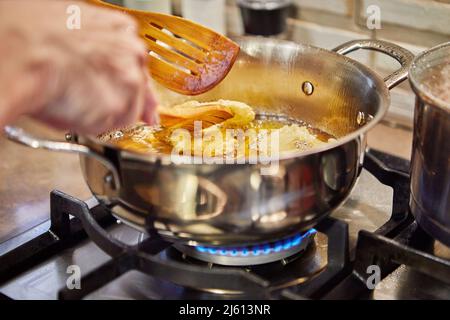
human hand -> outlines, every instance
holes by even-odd
[[[58,128],[72,130],[81,133],[96,134],[112,128],[130,124],[139,119],[153,124],[156,103],[150,88],[146,68],[146,60],[147,50],[135,31],[136,25],[132,18],[110,9],[106,9],[75,1],[33,0],[2,0],[0,4],[0,55],[1,60],[0,79],[0,96],[4,102],[0,104],[0,126],[7,124],[22,114],[29,114]],[[70,15],[66,11],[70,5],[78,6],[81,14],[79,30],[67,27],[67,20]]]

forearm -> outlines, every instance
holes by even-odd
[[[41,80],[36,76],[35,72],[24,72],[20,74],[3,74],[0,70],[0,128],[16,119],[23,114],[30,113],[37,111],[40,105],[42,105],[42,96],[39,92]]]
[[[11,17],[14,3],[7,1],[0,1],[0,39],[3,39],[0,43],[0,128],[13,121],[22,114],[37,110],[39,104],[43,103],[42,99],[41,88],[44,82],[42,68],[35,62],[30,45],[30,35],[26,34],[11,21]]]
[[[46,97],[48,94],[45,89],[49,80],[44,65],[40,65],[20,53],[27,48],[23,48],[10,46],[6,49],[0,45],[0,59],[1,63],[0,74],[0,128],[13,121],[21,115],[27,113],[36,113],[45,103]],[[9,35],[10,44],[14,42]]]

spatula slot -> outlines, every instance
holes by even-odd
[[[173,31],[172,28],[158,24],[154,22],[149,22],[150,25],[155,27],[169,34],[178,39],[180,39],[191,46],[197,49],[206,53],[208,52],[208,48],[206,47],[202,47],[201,44],[192,41],[184,35],[181,35]]]
[[[148,49],[155,54],[155,56],[166,62],[179,66],[183,69],[189,70],[189,74],[198,75],[200,71],[200,65],[180,52],[174,49],[165,43],[155,39],[146,35],[145,38],[148,39],[147,44]]]
[[[197,76],[198,74],[187,68],[174,63],[166,58],[165,56],[162,56],[154,51],[150,51],[149,54],[151,56],[165,63],[170,65],[178,70],[183,72],[189,75]]]
[[[194,58],[190,56],[184,52],[177,50],[177,48],[169,46],[169,45],[163,42],[157,42],[165,46],[167,49],[172,50],[176,52],[180,55],[196,63],[197,64],[203,64],[203,62]],[[181,41],[186,42],[189,44],[191,44],[186,40],[173,34],[170,34],[173,36],[177,38]],[[164,32],[168,33],[171,32],[165,29],[162,29],[163,33]]]
[[[150,25],[148,34],[155,38],[164,42],[179,52],[181,52],[189,58],[199,63],[204,62],[208,51],[185,38],[172,32],[172,31],[152,22],[148,24]],[[158,35],[164,35],[161,37]]]

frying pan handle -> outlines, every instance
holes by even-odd
[[[365,49],[372,50],[384,53],[397,60],[401,64],[401,68],[385,78],[384,81],[389,90],[391,89],[403,81],[408,78],[408,70],[414,56],[410,51],[392,43],[380,40],[364,39],[360,40],[356,40],[345,43],[333,49],[337,53],[344,55],[359,49]]]
[[[89,157],[94,158],[103,164],[111,173],[113,178],[113,182],[110,187],[114,190],[120,190],[120,181],[118,172],[115,166],[104,156],[86,146],[68,142],[61,142],[42,139],[33,136],[33,135],[26,133],[23,129],[12,126],[7,126],[3,129],[8,139],[17,143],[23,145],[36,149],[42,149],[61,152],[74,153],[82,154]]]

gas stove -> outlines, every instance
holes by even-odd
[[[51,210],[48,221],[0,245],[0,298],[9,299],[272,299],[409,299],[414,298],[450,299],[450,249],[431,238],[420,229],[410,214],[408,206],[409,192],[408,162],[371,149],[366,157],[360,177],[351,195],[342,206],[310,230],[266,243],[248,246],[223,247],[203,246],[190,246],[168,243],[155,234],[145,235],[117,221],[106,208],[101,206],[93,199],[82,201],[59,191],[53,191],[50,196]],[[78,270],[80,287],[70,285],[74,275],[74,270]]]

